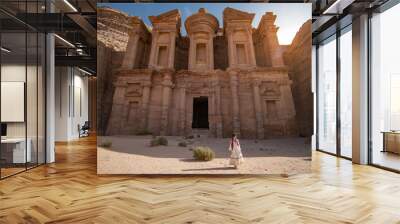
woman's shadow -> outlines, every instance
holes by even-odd
[[[209,170],[207,171],[216,170],[234,170],[237,168],[231,167],[211,167],[209,168],[190,169],[182,169],[182,171],[205,171]]]

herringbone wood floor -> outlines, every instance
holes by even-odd
[[[0,181],[0,223],[173,223],[211,223],[215,224],[236,223],[380,223],[400,223],[400,175],[381,170],[373,167],[353,165],[348,161],[317,152],[313,154],[313,173],[287,177],[275,176],[247,176],[225,177],[202,176],[180,177],[96,176],[96,151],[94,138],[87,138],[83,141],[57,145],[57,163],[40,167],[10,178]]]

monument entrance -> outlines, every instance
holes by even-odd
[[[208,129],[209,128],[208,115],[208,97],[202,97],[204,96],[200,97],[197,97],[193,98],[193,113],[192,128],[204,129]]]

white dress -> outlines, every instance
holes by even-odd
[[[233,140],[233,145],[231,139],[229,146],[229,150],[231,153],[230,157],[229,164],[230,165],[238,166],[239,165],[243,162],[244,162],[243,156],[241,150],[240,144],[238,139],[234,139],[236,140]]]

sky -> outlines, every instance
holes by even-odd
[[[98,3],[98,6],[107,6],[126,13],[131,16],[137,16],[141,18],[145,24],[151,27],[151,23],[148,18],[148,16],[153,15],[155,16],[174,9],[178,9],[180,11],[182,21],[181,34],[186,36],[186,31],[184,27],[184,23],[187,17],[197,12],[199,8],[204,8],[218,19],[221,28],[223,24],[222,13],[225,7],[229,7],[255,14],[252,26],[257,27],[262,16],[265,12],[270,11],[277,15],[275,23],[279,28],[277,35],[278,35],[279,44],[284,45],[290,44],[296,33],[304,22],[311,18],[311,3],[228,3]]]

